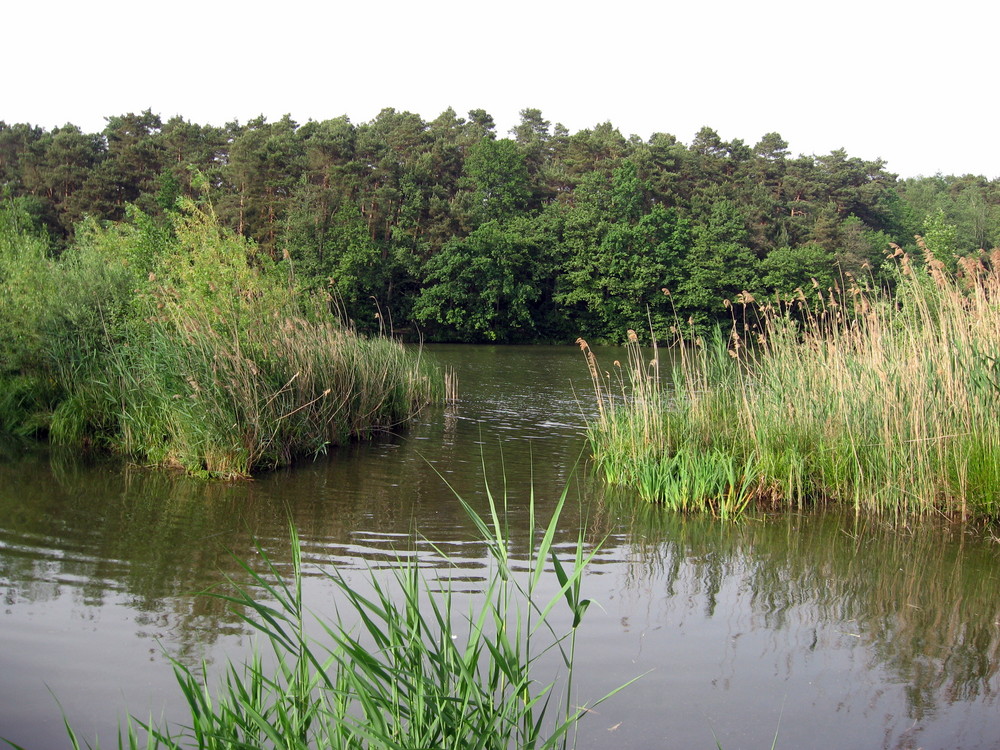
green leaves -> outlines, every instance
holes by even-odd
[[[518,222],[505,226],[491,220],[477,229],[466,239],[450,241],[426,266],[426,285],[414,305],[414,316],[421,322],[435,324],[465,340],[502,342],[531,338],[535,325],[533,306],[541,295],[538,277],[543,266],[538,263],[543,250],[535,239],[523,230],[523,224]]]
[[[673,308],[663,289],[676,289],[682,278],[682,263],[690,251],[691,239],[689,224],[676,210],[657,205],[644,210],[639,199],[634,167],[622,167],[610,183],[596,174],[588,175],[585,185],[587,200],[568,211],[564,239],[568,257],[564,264],[556,298],[578,320],[584,320],[588,337],[615,342],[624,328],[647,330],[651,322],[658,335],[665,336],[673,320]]]
[[[709,126],[697,131],[688,146],[669,133],[626,137],[609,121],[572,134],[536,109],[524,109],[511,138],[497,138],[492,116],[474,109],[463,120],[450,108],[429,123],[415,113],[385,108],[370,122],[354,124],[346,117],[300,125],[287,116],[273,123],[262,117],[221,127],[196,125],[176,116],[165,123],[150,110],[111,117],[103,134],[85,134],[72,125],[52,130],[0,123],[0,181],[12,195],[30,199],[49,232],[63,245],[83,218],[122,221],[133,203],[163,225],[179,200],[211,198],[221,225],[254,242],[272,260],[291,254],[296,276],[314,288],[333,288],[343,310],[364,331],[375,318],[371,297],[403,328],[418,320],[431,338],[488,341],[590,338],[615,341],[625,328],[670,329],[674,314],[711,324],[727,317],[721,303],[744,289],[759,294],[755,265],[772,253],[816,244],[835,254],[841,269],[855,274],[878,265],[887,242],[908,243],[917,232],[944,249],[941,259],[954,271],[953,256],[995,246],[1000,229],[1000,193],[993,182],[971,176],[897,181],[880,160],[864,161],[839,150],[823,156],[792,156],[779,133],[766,133],[752,148],[738,138],[726,142]],[[511,235],[488,253],[478,232],[494,221]],[[656,211],[667,211],[674,225],[687,225],[688,238],[663,239]],[[933,222],[939,210],[952,232],[941,237]],[[565,226],[553,233],[548,223],[553,215],[566,216]],[[673,305],[658,297],[662,288],[671,290]],[[803,276],[802,267],[782,274]],[[468,305],[469,315],[451,310]]]
[[[529,197],[529,176],[524,157],[513,140],[485,138],[469,150],[465,166],[467,172],[476,184],[475,201],[483,221],[500,220],[510,218],[523,207]]]

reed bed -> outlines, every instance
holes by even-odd
[[[362,338],[333,322],[318,322],[262,311],[262,323],[236,338],[214,329],[209,320],[186,320],[182,335],[166,327],[155,326],[145,347],[115,353],[111,390],[120,400],[119,423],[112,432],[115,448],[126,454],[144,456],[154,464],[180,467],[192,473],[231,478],[290,463],[297,456],[315,454],[354,438],[365,438],[377,431],[396,429],[424,405],[441,397],[439,375],[395,340]]]
[[[793,302],[760,304],[746,293],[738,300],[732,333],[705,341],[693,335],[678,336],[668,377],[661,377],[658,352],[648,361],[631,332],[628,365],[617,378],[601,372],[583,341],[601,409],[589,432],[595,460],[611,482],[635,487],[643,498],[682,510],[705,509],[730,516],[755,503],[788,508],[826,502],[846,503],[858,511],[892,515],[937,513],[964,518],[997,516],[1000,500],[1000,329],[1000,252],[960,262],[960,276],[951,276],[922,242],[919,263],[895,247],[900,274],[894,294],[868,289],[848,278],[847,290],[820,291],[818,304],[806,305],[805,294]]]

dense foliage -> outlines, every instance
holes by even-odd
[[[221,227],[210,205],[184,200],[159,222],[132,206],[128,220],[103,226],[90,219],[79,224],[72,244],[55,257],[18,198],[0,206],[0,434],[49,437],[53,442],[110,449],[150,463],[217,477],[236,477],[289,463],[292,459],[406,420],[439,392],[440,377],[398,342],[384,337],[364,338],[342,324],[331,295],[296,283],[289,261],[276,262],[249,240]]]
[[[618,341],[624,328],[664,330],[677,318],[704,323],[726,314],[721,301],[742,292],[791,294],[798,288],[842,286],[843,273],[879,276],[890,240],[910,248],[917,233],[960,256],[994,246],[1000,239],[1000,185],[974,176],[898,180],[880,160],[868,161],[838,151],[822,156],[793,156],[779,134],[767,133],[755,144],[724,140],[706,126],[687,145],[666,133],[626,138],[609,122],[573,134],[528,108],[508,138],[497,135],[491,115],[476,109],[463,119],[450,109],[428,123],[415,114],[385,108],[372,122],[354,124],[346,117],[299,125],[288,118],[202,126],[176,117],[165,122],[152,111],[109,117],[103,133],[89,134],[70,124],[50,131],[30,125],[0,123],[0,189],[7,198],[23,198],[35,224],[65,248],[84,218],[98,222],[123,220],[131,204],[158,221],[183,198],[208,197],[221,224],[277,259],[290,258],[297,279],[315,287],[333,287],[347,314],[363,328],[392,323],[397,331],[437,340],[492,341],[571,341],[577,335]]]

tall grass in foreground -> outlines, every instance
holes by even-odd
[[[581,598],[582,574],[597,550],[586,550],[580,533],[573,558],[561,562],[552,546],[566,496],[564,492],[548,525],[530,540],[527,561],[510,560],[504,510],[490,496],[490,514],[485,520],[460,499],[489,550],[491,575],[468,611],[460,613],[446,581],[430,577],[415,559],[399,559],[384,579],[372,570],[367,581],[373,593],[366,594],[334,568],[321,572],[334,586],[342,603],[333,619],[312,617],[303,602],[301,548],[292,528],[292,575],[287,579],[262,548],[263,572],[241,563],[252,584],[232,596],[221,595],[263,638],[273,654],[273,667],[257,652],[244,665],[229,665],[218,688],[207,684],[206,666],[199,672],[175,662],[175,675],[190,709],[190,724],[174,728],[132,718],[119,735],[120,748],[272,748],[509,750],[513,748],[565,748],[575,744],[576,723],[589,709],[577,706],[572,684],[575,634],[590,601]],[[563,665],[561,682],[538,681],[539,660],[555,649]],[[570,623],[564,632],[556,632],[552,610],[565,603]],[[554,574],[559,586],[551,599],[541,596],[539,586],[545,574]],[[80,744],[72,729],[67,726],[74,748]]]
[[[1000,282],[1000,251],[983,260],[965,259],[955,279],[923,244],[924,258],[919,266],[899,249],[900,275],[894,295],[870,292],[853,283],[844,294],[833,290],[815,305],[756,304],[748,293],[741,296],[745,312],[728,337],[679,339],[669,382],[661,381],[657,354],[648,365],[633,333],[629,339],[629,365],[619,378],[625,397],[616,394],[583,341],[601,409],[589,432],[595,459],[611,482],[635,487],[643,498],[680,509],[707,509],[730,515],[755,502],[790,507],[829,501],[880,514],[939,513],[964,517],[995,517],[1000,509]]]

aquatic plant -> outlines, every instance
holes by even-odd
[[[655,342],[651,358],[646,356],[634,331],[629,331],[626,365],[616,360],[613,365],[614,373],[600,370],[595,356],[585,340],[577,339],[588,363],[598,404],[598,416],[587,428],[594,463],[610,483],[634,488],[642,498],[679,511],[709,510],[723,517],[739,516],[753,497],[755,477],[749,457],[734,455],[709,442],[710,435],[698,435],[693,410],[708,404],[699,398],[685,399],[669,384],[686,383],[689,394],[698,396],[704,392],[716,366],[729,367],[728,361],[712,362],[704,356],[707,350],[687,351],[680,349],[678,358],[666,374],[661,371],[660,351]]]
[[[581,531],[570,559],[561,560],[552,545],[568,493],[564,491],[547,526],[535,532],[534,500],[529,503],[531,536],[526,559],[510,560],[506,507],[489,494],[489,515],[484,518],[459,498],[485,545],[490,562],[488,579],[467,612],[460,612],[447,579],[429,576],[416,559],[400,557],[389,571],[371,571],[361,586],[333,567],[319,572],[335,589],[339,605],[334,617],[312,616],[304,603],[302,549],[293,525],[291,529],[291,573],[287,576],[261,546],[256,547],[262,566],[239,562],[250,585],[234,583],[236,594],[215,593],[262,636],[272,659],[256,651],[243,665],[228,664],[216,688],[205,664],[197,671],[175,660],[174,673],[190,709],[189,724],[177,727],[131,717],[119,733],[119,747],[174,748],[438,748],[500,750],[515,748],[565,748],[574,745],[577,723],[590,708],[578,704],[572,683],[576,632],[590,603],[581,593],[582,575],[598,548],[586,548]],[[550,672],[552,651],[559,656],[562,678],[540,682],[539,667]],[[556,576],[555,594],[544,596],[541,584],[545,575]],[[73,747],[80,747],[79,737],[66,725]]]
[[[732,332],[707,339],[677,334],[668,378],[661,378],[658,352],[648,366],[633,336],[629,344],[630,364],[618,387],[588,359],[602,410],[588,430],[596,462],[611,482],[635,487],[643,498],[681,509],[707,508],[726,515],[753,502],[795,507],[818,502],[838,502],[882,514],[939,513],[964,517],[997,515],[1000,489],[1000,319],[1000,252],[961,261],[961,275],[951,276],[924,243],[920,264],[896,248],[899,276],[894,294],[868,288],[848,276],[845,290],[817,290],[819,302],[810,306],[805,299],[759,303],[746,293],[736,301]]]

